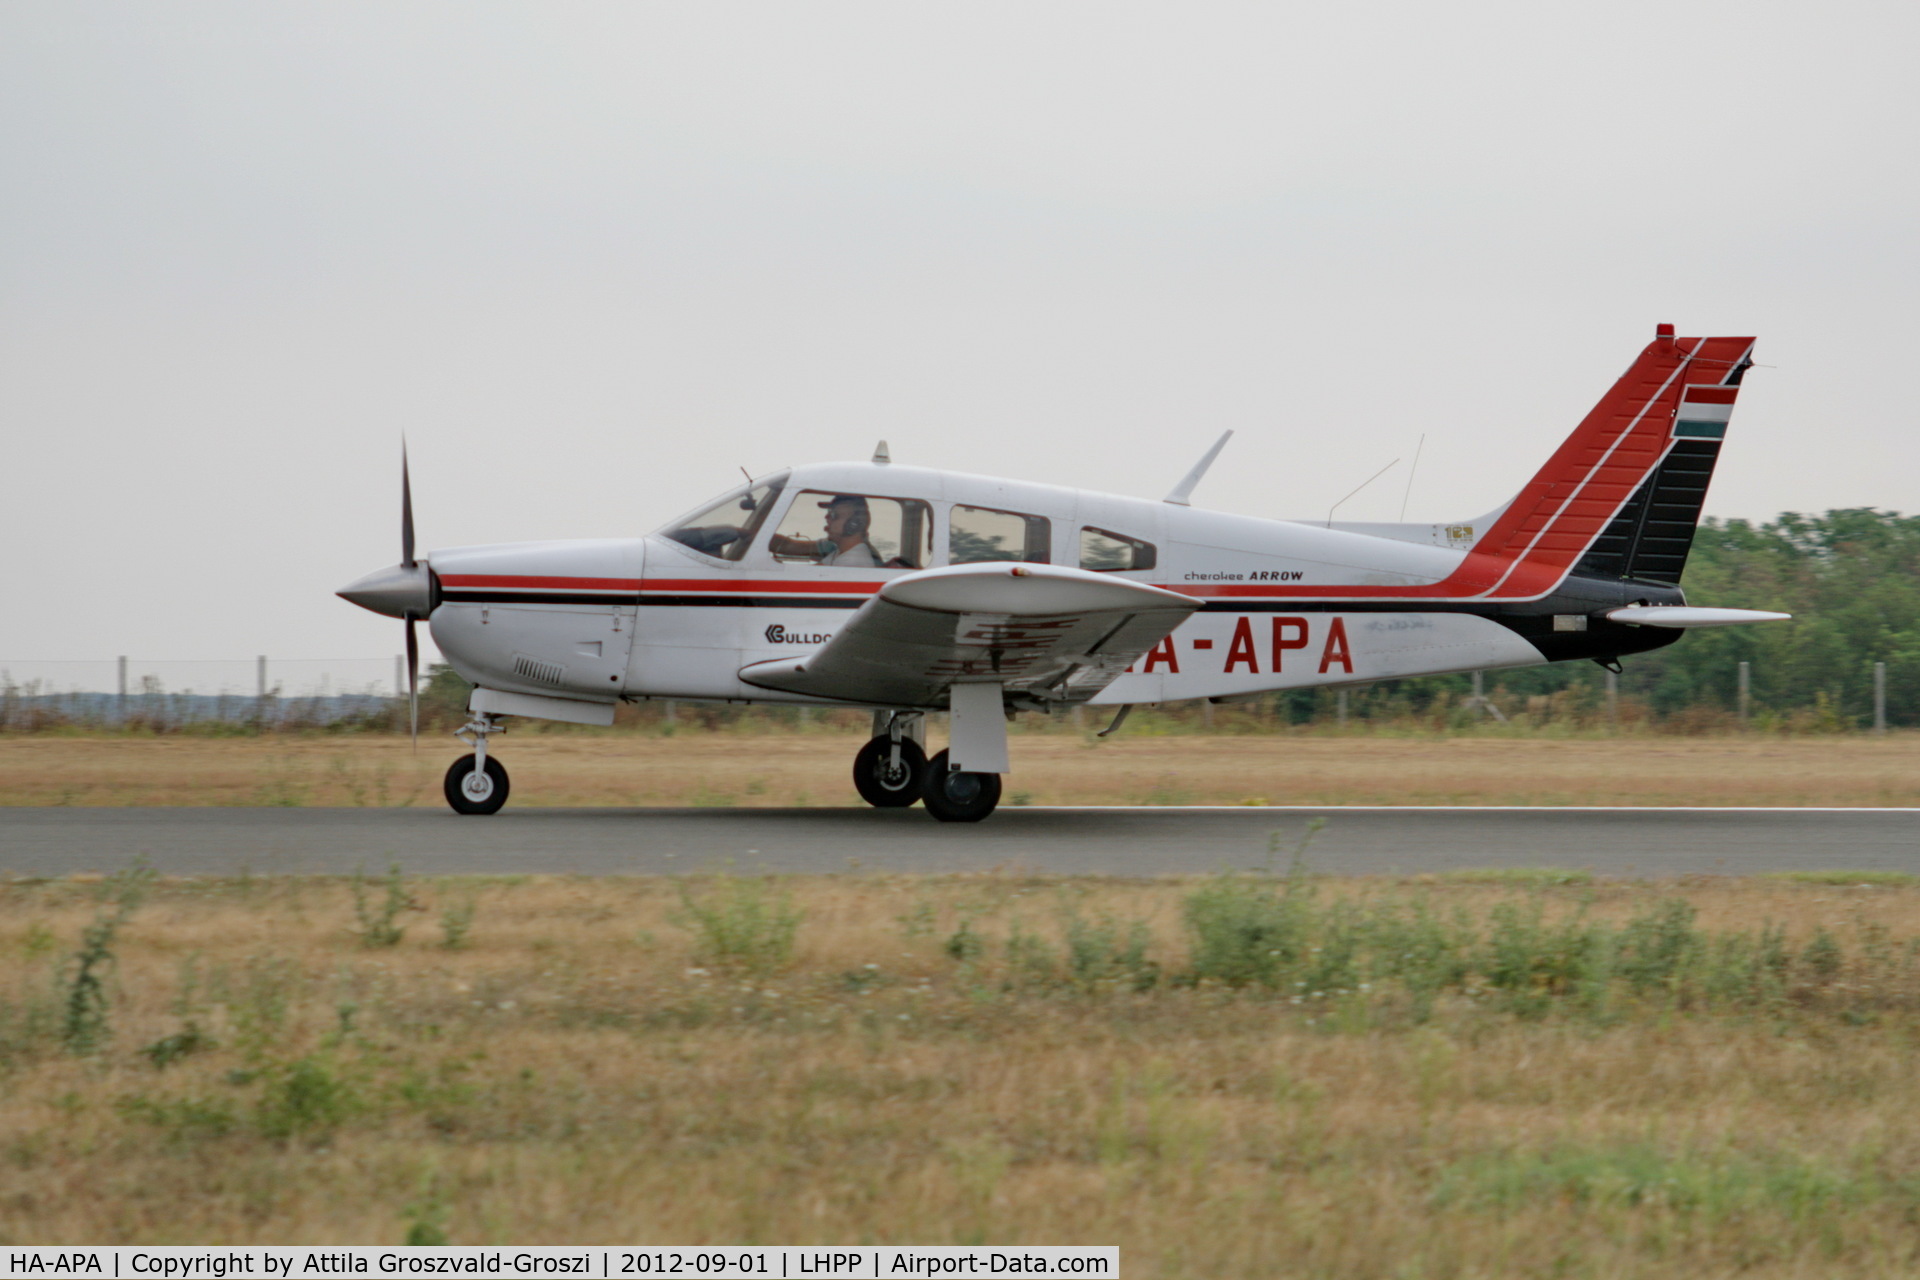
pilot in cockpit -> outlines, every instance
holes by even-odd
[[[882,559],[870,543],[871,513],[865,497],[841,494],[817,505],[826,510],[825,537],[811,540],[774,534],[769,549],[778,556],[807,557],[821,565],[860,568],[882,568]]]

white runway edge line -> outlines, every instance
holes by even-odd
[[[1331,814],[1492,812],[1503,813],[1585,813],[1664,814],[1692,813],[1841,814],[1879,813],[1920,815],[1920,807],[1705,806],[1437,805],[1383,805],[1367,806],[1331,804],[1319,806],[1291,805],[1118,805],[1087,806],[1017,806],[1028,811],[1066,813],[1155,813],[1204,812],[1322,816]]]
[[[701,1277],[705,1280],[798,1280],[802,1277],[868,1278],[913,1277],[1067,1276],[1108,1278],[1120,1276],[1119,1248],[1112,1246],[623,1246],[460,1247],[286,1246],[176,1246],[166,1247],[0,1246],[0,1264],[6,1275],[72,1280],[88,1277],[128,1277],[140,1280],[277,1280],[315,1276],[586,1276],[617,1280],[622,1277]]]

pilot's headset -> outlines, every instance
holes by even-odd
[[[850,508],[844,528],[847,536],[856,537],[865,537],[871,528],[871,512],[865,498],[838,498],[824,505],[829,507],[842,506]]]

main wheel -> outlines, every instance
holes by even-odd
[[[943,750],[929,762],[922,794],[926,809],[937,819],[944,822],[977,822],[990,815],[997,808],[1002,788],[1000,775],[993,773],[955,772],[948,769],[949,751]]]
[[[862,799],[876,807],[908,807],[921,799],[928,762],[921,747],[911,739],[901,739],[898,766],[894,764],[891,738],[884,734],[875,737],[865,744],[856,755],[853,767],[854,784]]]
[[[485,815],[496,813],[506,802],[509,792],[508,773],[496,758],[488,756],[483,770],[475,768],[475,755],[470,754],[455,761],[445,776],[443,788],[447,802],[458,814]]]

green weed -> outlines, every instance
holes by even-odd
[[[51,929],[42,922],[35,921],[27,931],[22,940],[22,955],[29,963],[56,949],[58,945],[57,938]]]
[[[1910,887],[1920,883],[1920,875],[1898,871],[1874,870],[1797,870],[1762,874],[1760,878],[1818,885],[1837,886]]]
[[[155,874],[150,868],[138,863],[110,878],[103,887],[104,904],[82,935],[80,946],[70,960],[64,993],[61,1041],[67,1052],[78,1055],[98,1051],[109,1037],[108,994],[106,980],[114,963],[113,945],[117,932],[137,908]]]
[[[430,1176],[424,1180],[420,1197],[405,1207],[401,1216],[409,1223],[403,1244],[410,1247],[442,1247],[451,1243],[446,1223],[449,1206],[436,1178]]]
[[[670,915],[671,922],[694,935],[696,960],[757,975],[776,971],[790,964],[802,913],[792,905],[791,894],[768,877],[743,877],[721,872],[696,891],[692,880],[683,879],[676,884],[683,909]]]
[[[400,913],[409,910],[423,910],[408,891],[398,864],[394,863],[382,881],[384,893],[377,907],[370,900],[364,869],[356,871],[351,881],[357,927],[356,931],[362,946],[371,949],[396,947],[404,937],[405,927],[397,923]]]
[[[358,1086],[330,1058],[312,1053],[289,1062],[273,1064],[262,1073],[262,1090],[256,1102],[254,1122],[261,1135],[281,1143],[296,1138],[323,1138],[367,1107]]]
[[[943,951],[954,961],[968,963],[979,959],[986,951],[986,942],[983,936],[974,930],[969,919],[963,918],[956,929],[942,944]]]
[[[170,1099],[156,1099],[143,1095],[131,1095],[115,1100],[115,1109],[124,1118],[154,1126],[176,1141],[224,1137],[240,1127],[240,1118],[231,1103],[222,1099],[193,1097]]]
[[[1840,1170],[1785,1152],[1666,1152],[1644,1142],[1605,1146],[1565,1145],[1538,1151],[1504,1151],[1462,1160],[1444,1171],[1433,1194],[1440,1206],[1508,1210],[1538,1201],[1561,1205],[1574,1212],[1626,1208],[1657,1208],[1676,1213],[1732,1220],[1764,1210],[1804,1220],[1836,1209],[1892,1200],[1912,1207],[1916,1189],[1863,1170]]]
[[[449,950],[459,950],[466,946],[476,913],[478,903],[470,896],[444,906],[438,919],[442,933],[441,948]]]
[[[1008,986],[1018,988],[1045,989],[1057,985],[1060,968],[1059,951],[1044,938],[1028,930],[1021,921],[1015,920],[1005,941],[1004,949]]]
[[[165,1068],[187,1057],[216,1048],[218,1044],[196,1024],[190,1021],[182,1030],[155,1041],[139,1050],[157,1070]]]
[[[1467,868],[1437,873],[1432,878],[1438,881],[1463,884],[1496,884],[1517,887],[1557,887],[1593,884],[1594,876],[1590,871],[1547,867],[1516,867],[1512,868]]]
[[[1076,914],[1068,918],[1065,931],[1066,970],[1069,982],[1078,989],[1089,992],[1104,989],[1146,991],[1159,983],[1160,965],[1148,957],[1151,935],[1143,920],[1124,925],[1108,916],[1089,922]]]

